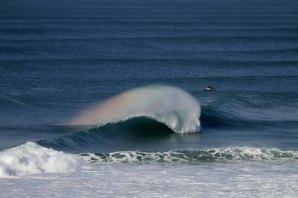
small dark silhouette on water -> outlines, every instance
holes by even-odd
[[[203,90],[206,91],[215,91],[215,87],[213,85],[209,85]]]

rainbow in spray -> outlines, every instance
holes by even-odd
[[[189,133],[198,132],[200,129],[200,123],[199,119],[201,111],[200,106],[196,99],[182,89],[175,87],[163,85],[151,85],[130,90],[113,97],[100,104],[94,105],[73,118],[68,124],[70,125],[89,126],[102,126],[111,123],[123,122],[136,117],[146,117],[155,120],[164,124],[177,133]]]

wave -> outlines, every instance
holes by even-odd
[[[77,156],[69,154],[64,153],[53,149],[43,147],[35,143],[31,142],[28,142],[24,144],[13,148],[11,148],[0,152],[0,177],[6,177],[27,175],[44,173],[55,172],[63,172],[74,171],[81,167]]]
[[[107,153],[94,153],[96,154],[86,153],[80,155],[86,157],[91,161],[98,162],[163,162],[185,162],[190,163],[211,162],[234,161],[269,160],[276,160],[280,159],[293,160],[298,160],[298,151],[290,150],[282,150],[275,148],[266,148],[244,147],[227,147],[225,148],[218,148],[198,150],[182,150],[163,152],[149,152],[127,151]]]
[[[196,150],[180,150],[160,152],[125,151],[106,153],[92,153],[70,154],[65,153],[41,146],[33,142],[28,142],[19,146],[1,151],[0,154],[0,178],[12,177],[16,177],[28,175],[48,173],[60,173],[80,170],[85,168],[89,168],[93,163],[171,163],[186,163],[197,164],[195,163],[228,162],[262,161],[281,160],[298,160],[298,151],[292,150],[283,150],[275,148],[238,147],[233,147],[215,148]]]
[[[136,117],[144,117],[152,119],[164,124],[177,133],[187,133],[198,132],[200,128],[200,123],[199,119],[200,115],[200,106],[195,98],[181,89],[174,87],[162,85],[152,85],[134,89],[123,93],[112,98],[98,105],[96,105],[84,111],[79,115],[71,120],[67,125],[76,126],[103,126],[107,124],[114,123],[123,122]]]
[[[177,148],[185,149],[187,144],[207,144],[203,138],[220,135],[221,131],[231,132],[231,138],[238,137],[238,133],[242,135],[246,134],[248,139],[253,137],[246,131],[254,131],[259,138],[265,135],[271,136],[265,131],[289,127],[297,125],[296,112],[290,110],[290,107],[293,103],[289,100],[289,108],[285,108],[287,104],[283,104],[282,109],[277,104],[280,100],[285,101],[278,96],[265,96],[260,97],[257,95],[248,97],[239,95],[235,96],[217,97],[202,104],[202,113],[200,116],[200,125],[202,129],[201,134],[197,134],[185,136],[181,136],[181,134],[173,133],[173,129],[163,122],[161,122],[147,116],[142,116],[129,118],[118,121],[117,120],[82,131],[74,133],[69,133],[59,138],[45,139],[38,141],[38,144],[59,150],[73,153],[92,152],[111,152],[119,150],[152,150],[152,148],[157,148],[162,151]],[[283,112],[283,115],[291,115],[284,118],[276,112]],[[216,131],[217,134],[206,135]],[[184,145],[182,148],[179,144]]]

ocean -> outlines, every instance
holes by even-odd
[[[298,2],[293,0],[99,0],[12,0],[0,2],[0,197],[176,197],[260,197],[265,198],[298,197]],[[213,85],[216,91],[203,91],[209,85]]]

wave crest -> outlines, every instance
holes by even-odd
[[[195,98],[181,89],[174,87],[162,85],[152,85],[131,90],[115,96],[101,104],[94,106],[83,112],[68,123],[69,125],[90,126],[102,126],[111,123],[123,122],[136,117],[146,117],[155,120],[164,124],[177,133],[185,133],[198,132],[200,128],[200,123],[199,119],[201,111],[200,106]]]

